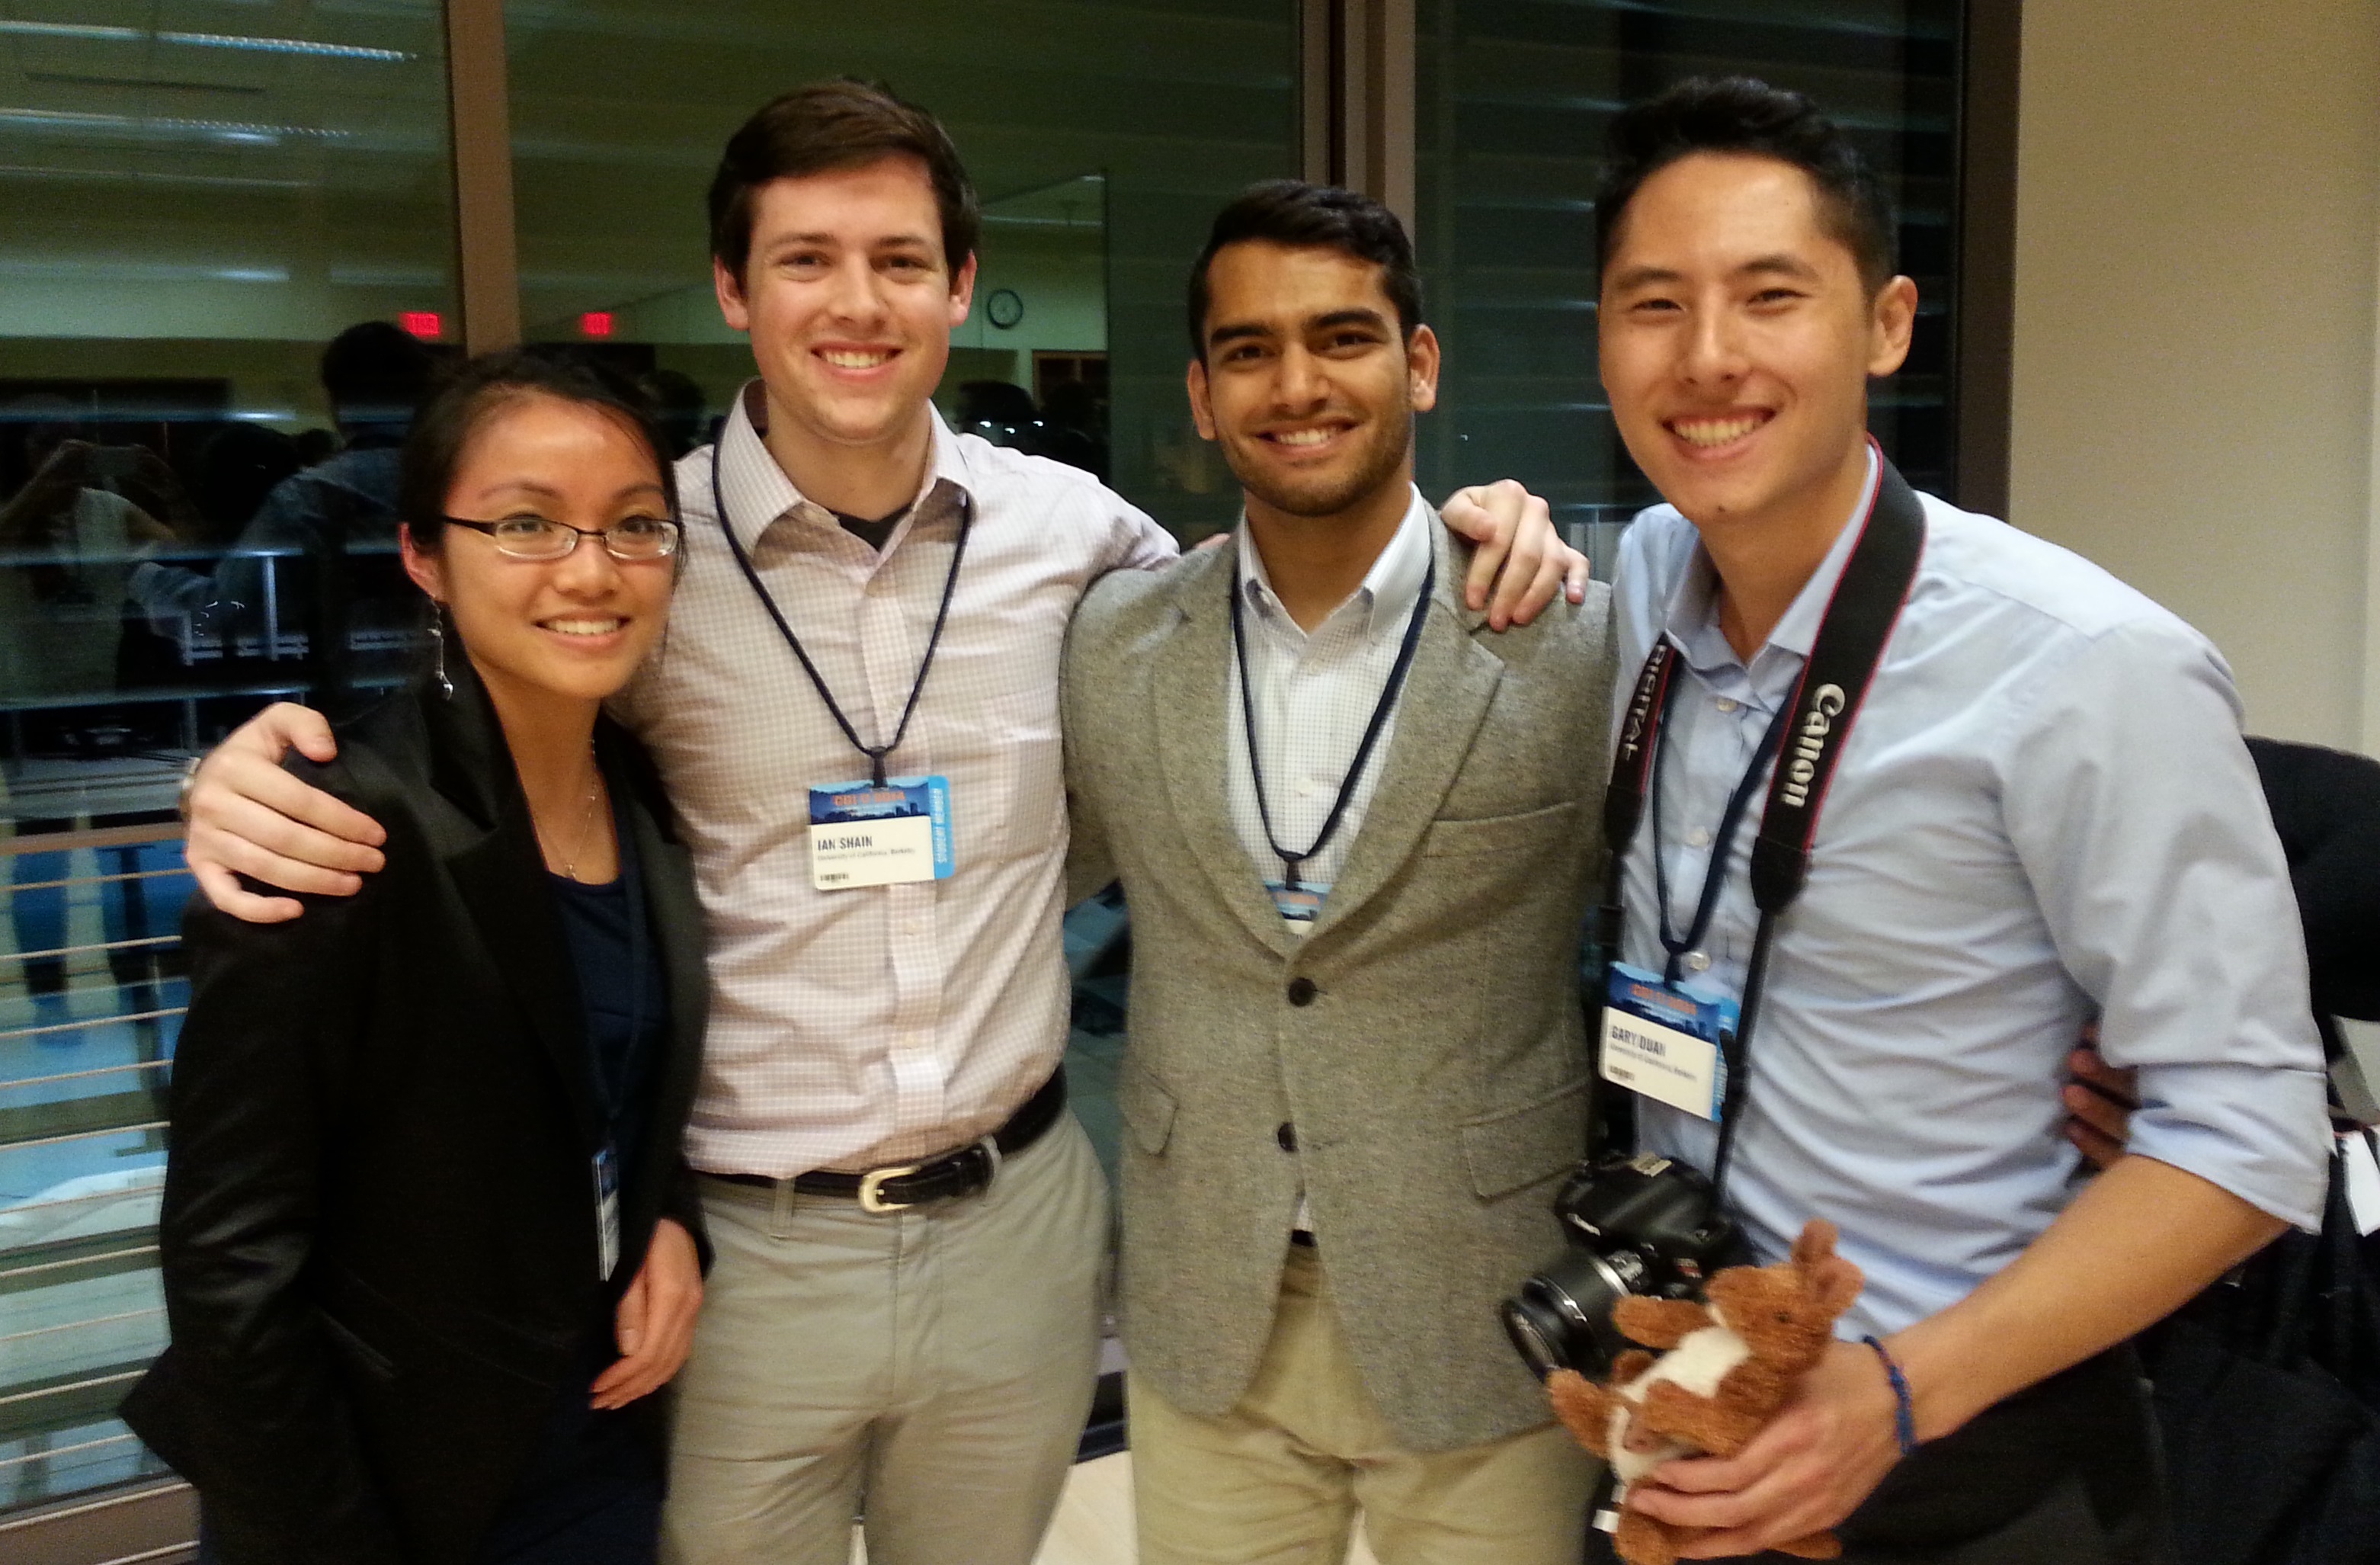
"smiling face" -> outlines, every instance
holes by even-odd
[[[924,433],[928,403],[947,362],[950,332],[967,317],[976,273],[972,256],[953,274],[943,253],[939,210],[924,162],[902,153],[856,167],[773,180],[754,193],[751,242],[741,277],[714,262],[716,294],[728,324],[747,333],[768,393],[772,448],[783,438],[798,447],[892,448]]]
[[[1209,263],[1204,360],[1189,366],[1189,394],[1200,434],[1217,443],[1254,509],[1264,506],[1289,516],[1325,517],[1350,510],[1393,485],[1400,515],[1409,477],[1412,414],[1434,406],[1439,358],[1435,336],[1424,325],[1404,338],[1378,265],[1335,250],[1251,241],[1225,246]]]
[[[446,527],[434,554],[419,549],[408,531],[404,539],[405,565],[417,584],[447,607],[457,635],[501,711],[515,711],[520,702],[597,702],[622,688],[662,631],[674,581],[674,558],[627,563],[614,559],[598,539],[582,539],[572,554],[555,561],[528,561],[504,556],[491,537],[471,529]],[[666,499],[655,457],[626,421],[598,408],[533,392],[506,397],[482,412],[457,461],[446,501],[447,515],[473,521],[533,517],[592,532],[636,518],[668,518]]]
[[[1694,153],[1649,177],[1630,202],[1604,272],[1598,326],[1601,376],[1628,451],[1666,498],[1698,527],[1837,528],[1850,511],[1864,473],[1867,378],[1892,373],[1906,356],[1915,305],[1914,284],[1897,276],[1870,295],[1850,248],[1823,224],[1817,188],[1804,171],[1765,155]]]

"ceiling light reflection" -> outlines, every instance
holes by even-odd
[[[176,31],[157,31],[114,25],[64,23],[0,18],[0,35],[127,43],[156,42],[191,47],[383,63],[406,63],[419,57],[409,51],[287,38]]]

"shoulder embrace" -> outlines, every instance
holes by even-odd
[[[1220,566],[1226,550],[1199,550],[1187,554],[1157,569],[1118,569],[1095,579],[1076,605],[1069,640],[1079,646],[1135,635],[1151,626],[1163,622],[1174,612],[1179,593],[1201,581],[1207,573]]]
[[[1588,583],[1583,602],[1574,605],[1560,595],[1526,627],[1515,626],[1500,633],[1483,630],[1478,639],[1510,665],[1529,665],[1543,659],[1560,659],[1565,666],[1581,663],[1606,677],[1613,655],[1613,597],[1609,584],[1597,580]]]
[[[282,768],[299,780],[378,820],[388,811],[402,809],[418,795],[419,782],[407,775],[419,768],[407,761],[423,752],[417,732],[419,720],[411,702],[401,692],[353,719],[334,726],[338,752],[329,762],[316,763],[293,750],[283,758]]]

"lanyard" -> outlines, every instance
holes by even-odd
[[[1310,847],[1294,854],[1281,845],[1270,816],[1259,757],[1251,676],[1246,656],[1243,607],[1244,587],[1235,578],[1232,584],[1231,616],[1251,779],[1268,844],[1284,866],[1286,889],[1300,889],[1300,866],[1323,850],[1340,825],[1399,693],[1415,653],[1434,585],[1435,556],[1427,566],[1397,654],[1331,809]]]
[[[734,530],[724,501],[720,471],[724,451],[714,449],[711,481],[715,509],[723,533],[745,576],[774,621],[828,711],[851,745],[869,761],[873,786],[883,788],[887,781],[886,757],[900,745],[913,716],[944,630],[971,527],[972,498],[961,491],[959,528],[953,556],[929,639],[902,715],[889,740],[875,747],[863,742],[768,590]]]
[[[1662,848],[1661,782],[1668,749],[1658,744],[1658,730],[1675,684],[1665,685],[1662,709],[1654,715],[1652,771],[1648,788],[1658,918],[1658,936],[1668,955],[1664,979],[1673,986],[1679,984],[1686,955],[1701,947],[1713,919],[1735,838],[1752,795],[1779,746],[1791,704],[1781,707],[1764,733],[1740,781],[1728,801],[1710,845],[1710,855],[1692,923],[1682,937],[1671,934],[1670,912],[1670,895]]]
[[[1723,1192],[1749,1078],[1749,1045],[1759,1012],[1777,922],[1803,888],[1821,805],[1852,725],[1911,589],[1924,550],[1926,530],[1922,504],[1870,438],[1877,482],[1851,554],[1834,590],[1802,674],[1762,749],[1778,752],[1751,857],[1751,885],[1759,919],[1734,1033],[1720,1038],[1728,1070],[1712,1182]],[[1665,638],[1657,640],[1633,688],[1615,753],[1603,816],[1611,865],[1598,933],[1606,955],[1619,950],[1624,861],[1645,811],[1678,654]],[[1715,904],[1714,886],[1724,874],[1725,857],[1716,854],[1703,894],[1706,907]],[[1765,763],[1756,755],[1740,797]],[[1663,891],[1663,937],[1668,945],[1666,895]]]

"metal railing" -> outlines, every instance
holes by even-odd
[[[0,927],[0,1520],[161,1472],[114,1410],[164,1341],[164,1302],[157,1278],[156,1213],[163,1175],[164,1091],[186,999],[177,931],[179,903],[188,886],[171,823],[146,823],[0,838],[8,919]]]

